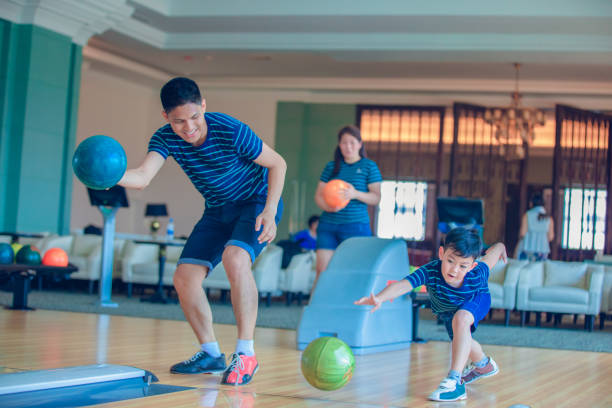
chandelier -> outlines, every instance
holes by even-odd
[[[522,158],[522,145],[528,145],[532,144],[535,136],[534,130],[536,126],[543,126],[545,123],[545,115],[543,111],[538,109],[522,107],[521,102],[521,95],[519,92],[519,70],[521,65],[518,63],[514,63],[515,73],[515,89],[511,96],[512,100],[510,106],[503,108],[487,108],[484,113],[484,121],[494,127],[494,134],[496,139],[501,146],[514,144],[518,144],[517,148],[520,152],[517,151],[519,158]]]

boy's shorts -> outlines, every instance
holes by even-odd
[[[369,223],[353,223],[337,224],[319,221],[319,224],[317,230],[317,236],[316,249],[322,249],[335,250],[339,245],[340,243],[349,238],[363,236],[371,236],[372,232]]]
[[[178,264],[192,264],[206,266],[211,270],[221,261],[223,250],[230,245],[241,247],[248,252],[253,263],[266,244],[257,242],[261,231],[255,231],[255,220],[265,207],[266,196],[257,196],[243,201],[230,202],[218,207],[206,208],[202,217],[195,226],[186,243],[181,254]],[[281,218],[283,209],[282,198],[278,205],[275,220],[277,225]]]
[[[478,323],[486,317],[490,309],[491,301],[491,297],[489,293],[484,294],[479,294],[472,300],[463,304],[458,310],[465,310],[471,313],[474,317],[474,321],[470,328],[471,333],[476,331]],[[451,340],[453,339],[452,321],[456,311],[454,312],[447,312],[438,314],[438,316],[444,323],[448,334]]]

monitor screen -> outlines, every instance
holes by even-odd
[[[124,187],[116,185],[107,190],[95,190],[88,188],[89,199],[92,206],[126,207],[130,206],[129,205]]]
[[[483,200],[479,199],[469,199],[458,197],[437,197],[437,205],[439,222],[453,223],[465,225],[470,224],[475,224],[482,225],[484,222],[484,209]]]

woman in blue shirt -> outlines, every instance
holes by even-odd
[[[367,207],[369,205],[376,206],[380,200],[380,188],[382,177],[377,165],[374,161],[367,159],[359,128],[351,124],[340,129],[338,136],[338,145],[334,154],[334,160],[328,163],[322,173],[315,195],[315,202],[324,211],[320,218],[317,233],[316,268],[316,278],[313,286],[313,290],[322,271],[326,269],[335,250],[341,242],[351,237],[372,235]],[[350,200],[347,206],[341,209],[330,207],[323,198],[323,190],[326,184],[333,179],[340,179],[348,183],[349,187],[342,191],[344,198]]]

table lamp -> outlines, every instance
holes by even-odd
[[[148,217],[154,217],[150,225],[150,230],[152,235],[156,234],[160,227],[160,223],[157,217],[168,216],[167,208],[165,203],[159,203],[155,204],[151,203],[146,205],[145,216]]]

